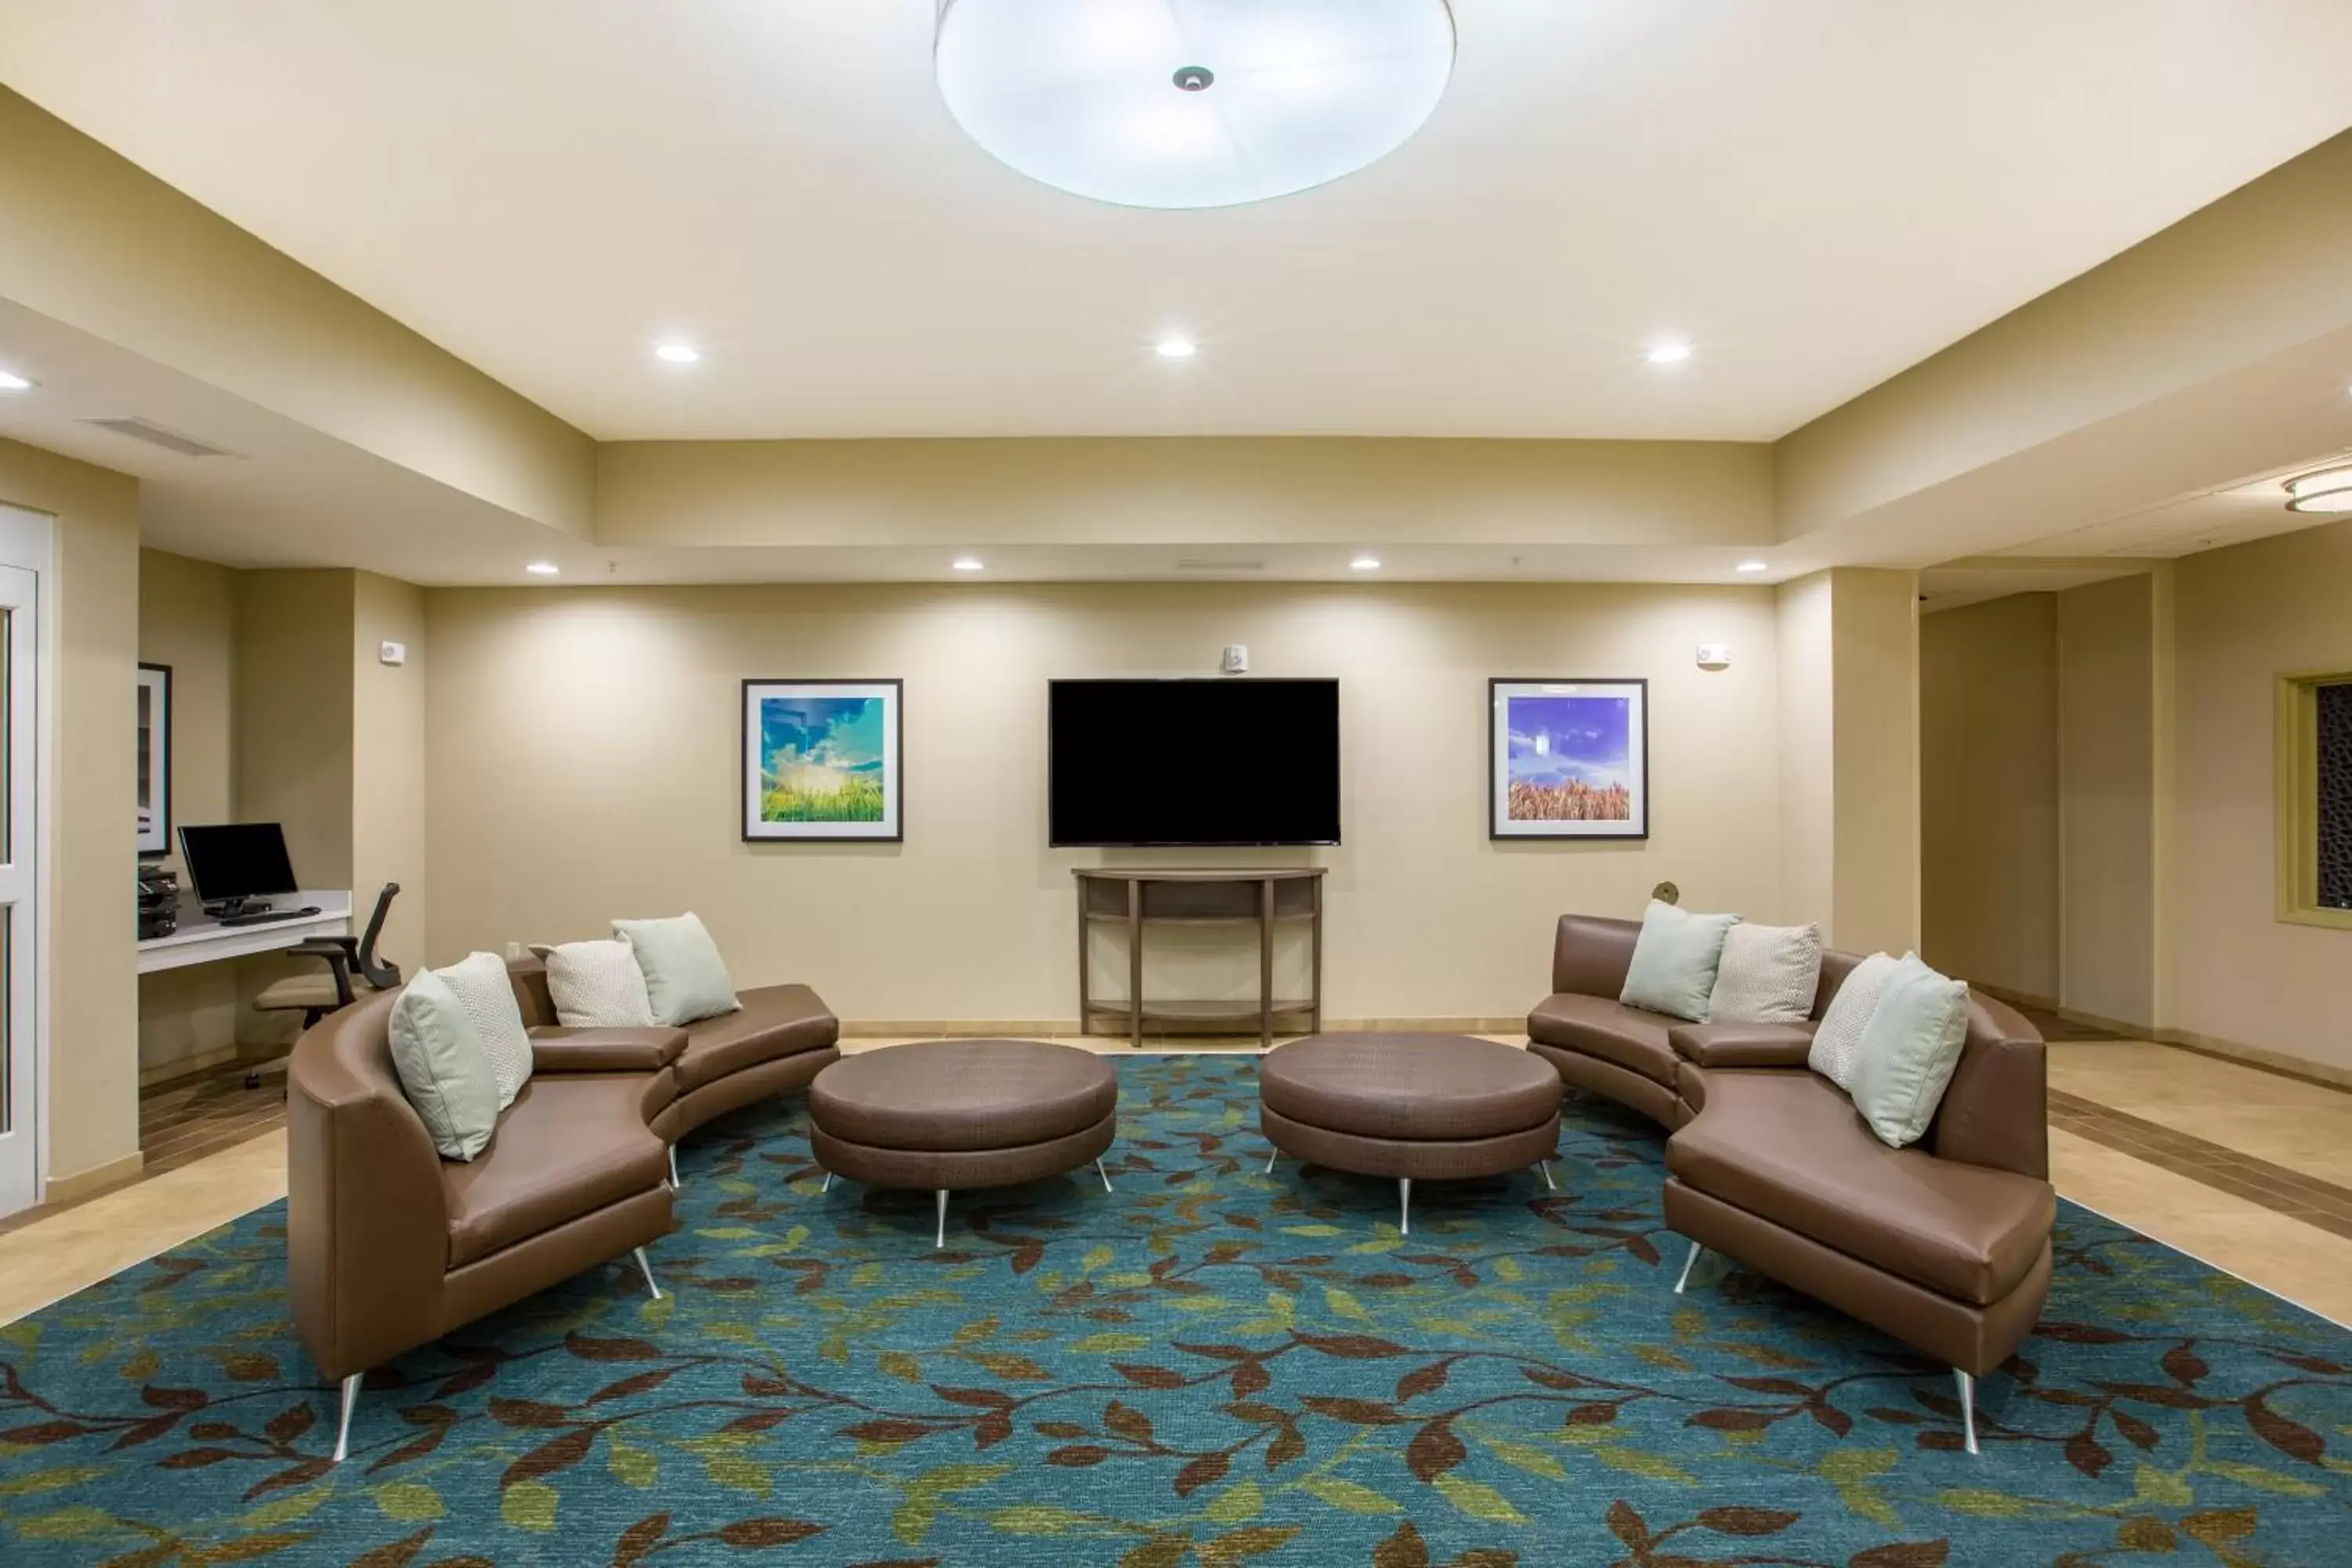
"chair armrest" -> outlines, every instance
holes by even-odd
[[[1707,1068],[1801,1068],[1808,1063],[1815,1026],[1762,1023],[1680,1025],[1668,1030],[1668,1039],[1679,1058]]]
[[[674,1027],[625,1028],[576,1028],[545,1026],[529,1028],[535,1073],[656,1071],[675,1062],[683,1053],[688,1040],[684,1031]]]
[[[339,1005],[348,1007],[355,1000],[352,976],[355,950],[350,938],[321,938],[308,940],[284,951],[289,956],[319,958],[326,962],[332,971]]]

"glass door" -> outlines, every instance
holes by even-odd
[[[0,1215],[28,1206],[37,1197],[38,1166],[37,1142],[38,1037],[37,1012],[39,879],[35,815],[37,797],[37,574],[22,567],[0,565]]]

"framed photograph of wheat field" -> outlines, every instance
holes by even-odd
[[[902,682],[896,679],[875,680],[746,679],[742,684],[741,748],[743,839],[749,841],[836,840],[903,841]]]
[[[1489,682],[1490,838],[1645,838],[1648,835],[1647,721],[1645,679],[1494,679]]]

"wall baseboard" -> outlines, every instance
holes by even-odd
[[[2156,1031],[2155,1037],[2160,1043],[2328,1089],[2352,1090],[2352,1068],[2287,1053],[2180,1029],[2166,1028]]]
[[[144,1153],[133,1153],[87,1170],[64,1176],[53,1176],[47,1183],[42,1200],[44,1206],[74,1203],[110,1188],[125,1184],[136,1179],[143,1168]]]
[[[902,1037],[914,1038],[1045,1037],[1076,1038],[1083,1033],[1076,1018],[1037,1020],[844,1020],[840,1033],[849,1038]],[[1507,1017],[1465,1016],[1367,1019],[1325,1018],[1324,1033],[1391,1032],[1524,1035],[1527,1018],[1517,1016]],[[1147,1037],[1194,1037],[1244,1038],[1255,1031],[1235,1029],[1228,1023],[1190,1029],[1156,1023],[1147,1030]],[[1123,1032],[1097,1030],[1098,1038],[1124,1038]]]

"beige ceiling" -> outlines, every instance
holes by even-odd
[[[2288,512],[2284,482],[2288,477],[2326,465],[2327,458],[2318,458],[2212,490],[2051,536],[2002,552],[2012,557],[2113,557],[2120,560],[2172,558],[2340,521],[2336,515]],[[2335,455],[2338,460],[2352,461],[2352,451]]]
[[[2352,4],[2315,0],[1455,0],[1462,49],[1453,90],[1424,133],[1386,163],[1331,187],[1257,207],[1177,215],[1110,209],[1027,184],[961,139],[928,75],[932,0],[0,0],[0,79],[596,437],[1328,432],[1764,439],[1778,437],[2352,123]],[[687,371],[652,363],[650,344],[673,334],[701,343],[708,358]],[[1643,363],[1644,345],[1667,334],[1695,340],[1696,359],[1671,371]],[[1171,326],[1201,336],[1198,361],[1161,363],[1148,345]]]

